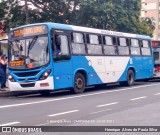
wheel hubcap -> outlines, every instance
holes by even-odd
[[[131,73],[129,76],[129,82],[132,83],[133,81],[133,75]]]
[[[76,80],[76,84],[75,82],[77,88],[80,89],[83,87],[83,82],[81,78],[77,78]]]

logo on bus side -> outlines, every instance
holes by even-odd
[[[114,61],[110,60],[109,64],[113,64],[113,62]]]

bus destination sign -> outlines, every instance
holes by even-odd
[[[18,29],[13,31],[13,35],[11,36],[16,37],[21,37],[30,36],[42,34],[46,34],[47,32],[47,26],[43,25],[39,25],[37,26],[26,27],[24,28]]]
[[[10,66],[13,66],[11,67],[16,66],[23,66],[24,65],[24,61],[22,60],[18,60],[16,61],[12,61],[10,62]]]
[[[152,46],[155,47],[160,47],[160,41],[152,41]]]

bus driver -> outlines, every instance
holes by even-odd
[[[56,35],[55,38],[55,42],[54,53],[52,53],[56,56],[63,54],[61,52],[61,37],[58,35]]]

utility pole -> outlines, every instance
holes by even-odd
[[[30,24],[30,21],[28,9],[28,5],[27,0],[25,0],[25,10],[26,20],[26,24]]]

